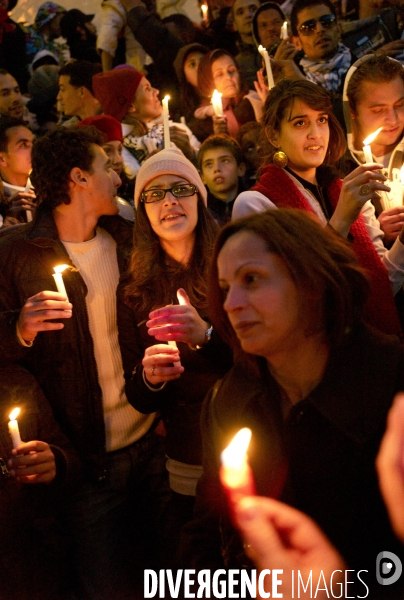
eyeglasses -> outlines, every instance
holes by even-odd
[[[330,13],[322,16],[318,19],[311,19],[306,21],[302,23],[298,30],[304,36],[309,36],[314,35],[316,26],[319,22],[323,29],[329,29],[333,28],[336,24],[336,16]]]
[[[140,200],[145,203],[152,203],[160,201],[164,199],[167,192],[171,192],[172,195],[176,198],[180,198],[189,197],[195,194],[197,190],[196,186],[192,184],[186,183],[188,184],[178,184],[171,188],[165,189],[152,189],[142,192],[140,196]]]

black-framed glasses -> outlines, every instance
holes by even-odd
[[[333,28],[336,24],[336,16],[330,13],[322,16],[318,19],[311,19],[306,21],[302,23],[298,30],[304,36],[309,36],[314,35],[317,24],[319,22],[323,29],[329,29]]]
[[[195,194],[197,190],[196,186],[188,183],[184,184],[177,184],[171,188],[165,189],[153,189],[147,190],[142,192],[140,196],[140,200],[145,203],[152,203],[160,201],[164,199],[167,192],[171,192],[174,197],[179,198],[189,197]]]

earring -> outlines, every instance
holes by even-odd
[[[272,161],[273,160],[274,165],[280,168],[284,168],[287,166],[288,162],[288,158],[286,154],[282,151],[278,150],[274,153]]]

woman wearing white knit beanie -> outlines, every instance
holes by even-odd
[[[160,411],[166,430],[167,467],[172,495],[164,522],[171,524],[165,528],[164,568],[175,568],[180,566],[176,559],[181,528],[192,516],[196,484],[202,471],[202,448],[199,427],[199,415],[204,396],[217,379],[221,378],[231,365],[230,352],[211,327],[207,311],[207,273],[217,227],[206,208],[207,192],[194,165],[176,148],[169,148],[156,154],[145,161],[138,173],[135,190],[135,205],[137,209],[134,231],[134,250],[128,277],[120,284],[119,295],[118,327],[126,381],[126,392],[129,402],[142,413]]]

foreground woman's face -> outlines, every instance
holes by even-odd
[[[224,308],[240,342],[242,349],[246,352],[270,359],[295,347],[304,334],[299,313],[297,290],[283,261],[276,255],[268,251],[263,240],[255,234],[243,231],[229,238],[219,253],[218,262],[219,284],[225,295]]]

